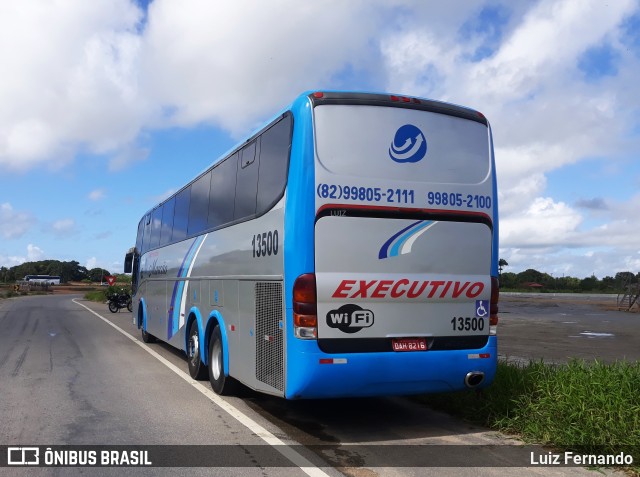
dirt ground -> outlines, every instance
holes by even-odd
[[[609,362],[622,360],[633,361],[640,360],[640,314],[636,309],[632,312],[618,310],[616,295],[599,295],[505,294],[501,294],[498,331],[499,345],[499,354],[504,358],[517,361],[542,360],[553,362],[565,362],[573,358]]]

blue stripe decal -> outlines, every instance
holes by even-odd
[[[184,290],[185,281],[181,280],[175,280],[170,303],[171,305],[168,313],[167,328],[167,340],[171,339],[177,332],[179,328],[179,322],[180,304]],[[204,239],[204,236],[200,236],[193,241],[186,254],[178,271],[177,278],[185,278],[187,274],[196,251]]]
[[[383,259],[388,257],[388,250],[391,245],[396,238],[405,232],[421,223],[423,221],[419,221],[414,223],[403,229],[391,237],[382,247],[379,252],[379,259]]]
[[[424,222],[422,221],[418,221],[401,230],[390,238],[382,247],[379,252],[379,259],[383,259],[393,255],[389,255],[389,248],[394,241],[400,236],[404,233]]]
[[[398,256],[403,245],[413,236],[433,223],[433,221],[424,221],[422,224],[411,230],[407,232],[399,238],[396,242],[392,247],[389,253],[388,257]]]

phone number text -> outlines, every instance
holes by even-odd
[[[317,196],[323,199],[344,200],[406,204],[414,204],[416,195],[413,189],[365,187],[319,183],[316,190]],[[490,209],[492,205],[492,197],[488,195],[469,194],[434,191],[429,191],[426,196],[426,203],[429,205],[472,208],[479,209]]]
[[[406,204],[415,204],[415,192],[411,189],[402,189],[362,187],[320,183],[317,187],[317,196],[324,199],[351,200],[355,200],[373,202],[399,203]]]
[[[459,193],[437,192],[431,191],[427,193],[427,203],[430,205],[434,205],[451,206],[473,208],[490,209],[492,205],[492,200],[491,196],[466,194]]]

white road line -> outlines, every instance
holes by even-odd
[[[98,313],[73,298],[73,302],[81,306],[102,320],[139,346],[192,386],[211,401],[221,408],[268,444],[272,446],[285,457],[298,467],[306,474],[311,477],[330,477],[330,476],[292,448],[252,419],[209,389],[201,385],[187,374],[145,344]]]

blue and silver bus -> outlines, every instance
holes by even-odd
[[[23,280],[27,282],[34,283],[49,285],[59,285],[61,281],[60,276],[42,275],[26,275]]]
[[[125,257],[125,272],[131,273],[134,293],[133,321],[145,342],[159,339],[185,352],[191,377],[206,380],[207,373],[215,393],[230,394],[239,382],[258,391],[290,399],[409,394],[480,388],[493,382],[497,362],[498,282],[498,217],[495,166],[491,130],[484,114],[461,106],[419,98],[382,94],[335,92],[308,92],[298,97],[263,128],[239,144],[176,193],[147,212],[139,223],[136,244]]]

